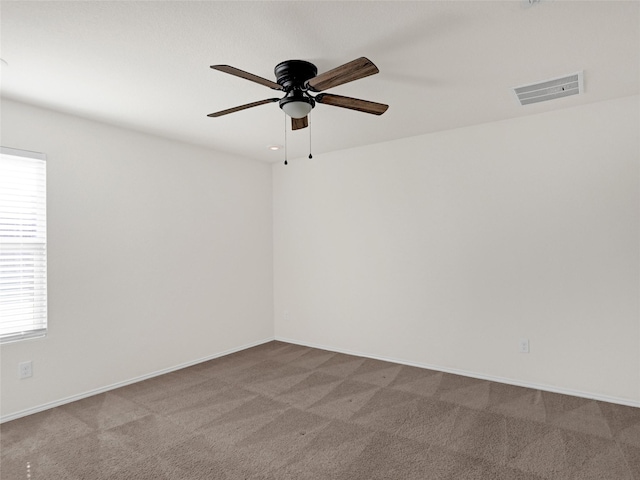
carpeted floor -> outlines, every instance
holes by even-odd
[[[3,424],[1,428],[1,480],[65,480],[264,479],[319,480],[325,479],[516,480],[625,480],[640,479],[640,409],[523,388],[272,341],[244,351]]]

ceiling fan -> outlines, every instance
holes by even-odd
[[[285,93],[284,97],[267,99],[208,114],[209,117],[218,117],[246,109],[278,101],[280,107],[292,120],[292,129],[296,130],[308,127],[308,120],[307,116],[317,103],[340,107],[377,115],[381,115],[388,109],[388,105],[349,97],[325,93],[312,96],[311,93],[318,93],[334,87],[378,73],[378,69],[368,58],[362,57],[318,75],[316,66],[309,62],[301,60],[289,60],[279,63],[274,70],[276,82],[264,78],[227,65],[212,65],[210,68],[255,82]]]

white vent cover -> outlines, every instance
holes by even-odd
[[[581,71],[576,73],[533,84],[517,87],[513,89],[521,105],[524,105],[541,102],[583,93],[583,72]]]

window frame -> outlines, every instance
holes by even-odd
[[[5,273],[4,281],[7,273],[13,274],[16,263],[9,264],[10,255],[18,254],[19,263],[31,263],[22,259],[33,255],[33,266],[31,275],[28,268],[15,277],[20,279],[16,281],[19,289],[29,284],[28,278],[32,278],[33,291],[26,295],[25,310],[32,309],[31,319],[28,312],[20,319],[14,319],[16,326],[7,332],[3,321],[9,323],[7,315],[0,319],[0,345],[25,340],[45,337],[48,331],[47,260],[47,159],[46,154],[1,146],[0,151],[2,155],[42,162],[42,168],[34,176],[41,175],[40,180],[32,180],[30,186],[34,189],[33,197],[36,201],[33,211],[24,216],[33,215],[35,224],[34,235],[15,235],[20,229],[0,231],[0,274]],[[9,203],[10,194],[6,190],[0,199],[0,222],[9,218],[15,213]],[[7,289],[8,283],[0,284],[0,315],[8,310],[9,300],[18,301],[15,297],[24,295],[8,293],[4,296],[3,287]],[[34,170],[39,168],[34,165]]]

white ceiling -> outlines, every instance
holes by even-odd
[[[333,93],[390,104],[389,110],[381,117],[319,104],[309,116],[315,158],[324,152],[536,113],[640,93],[640,2],[541,0],[531,6],[527,0],[491,1],[348,2],[302,1],[291,2],[135,1],[1,1],[1,57],[9,64],[2,69],[2,96],[264,161],[281,161],[284,153],[268,151],[267,145],[284,143],[284,115],[275,102],[218,118],[207,118],[208,113],[275,96],[270,88],[210,69],[211,64],[228,64],[274,81],[273,66],[286,59],[304,59],[316,64],[320,73],[364,55],[377,65],[381,73],[329,90]],[[584,69],[585,94],[524,107],[520,106],[510,88],[572,73]],[[309,129],[293,132],[287,132],[290,159],[308,154]]]

